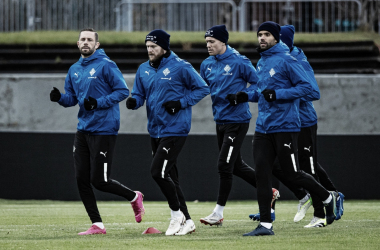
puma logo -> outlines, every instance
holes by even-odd
[[[291,149],[290,145],[292,144],[290,142],[289,145],[285,144],[283,145],[290,148],[288,149]]]
[[[210,71],[211,74],[211,69],[213,68],[208,68],[206,69]]]
[[[145,71],[145,73],[149,76],[150,69],[149,71]]]
[[[175,108],[172,108],[172,112],[175,113]]]
[[[310,152],[310,150],[311,146],[308,148],[304,147],[304,150],[306,150]]]
[[[94,105],[91,105],[91,109],[94,109]]]
[[[105,156],[103,157],[106,157],[107,152],[104,153],[102,152],[99,153]]]
[[[228,138],[231,139],[232,143],[233,141],[236,137],[233,138],[229,136]]]
[[[272,99],[272,94],[269,94],[269,98]]]
[[[77,79],[79,77],[77,73],[73,74],[77,76]]]
[[[237,105],[237,100],[234,100],[234,104]]]
[[[170,149],[171,148],[165,149],[167,148],[163,147],[163,151],[164,149],[167,153],[168,155],[168,153]]]

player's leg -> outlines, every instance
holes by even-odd
[[[177,192],[176,186],[169,173],[175,165],[178,156],[182,148],[185,143],[187,137],[166,137],[158,139],[152,138],[153,160],[151,166],[151,174],[153,178],[156,182],[160,188],[167,200],[171,211],[171,219],[170,224],[166,232],[166,235],[174,235],[179,232],[186,219],[183,213],[180,209],[180,203]]]
[[[93,225],[86,231],[79,233],[79,235],[98,234],[105,234],[106,230],[104,227],[97,205],[95,195],[94,195],[90,180],[90,151],[88,146],[87,139],[88,135],[77,132],[75,136],[73,151],[74,162],[75,172],[78,189],[81,199]]]

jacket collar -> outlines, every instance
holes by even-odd
[[[160,64],[157,69],[162,68],[160,67],[164,67],[164,65],[168,63],[168,62],[176,57],[179,57],[172,51],[170,51],[170,55],[167,57],[163,57],[160,63]],[[152,67],[149,60],[148,61],[149,67],[151,67],[155,69],[157,68]]]
[[[104,51],[103,49],[97,49],[91,56],[86,58],[80,57],[79,62],[80,64],[85,65],[83,64],[88,64],[93,61],[96,60],[101,57],[107,57],[107,56]]]
[[[280,43],[278,43],[272,47],[267,50],[261,51],[259,50],[261,56],[264,57],[268,57],[278,53],[284,53],[288,52],[289,54],[289,47],[288,49],[287,45],[280,41]]]
[[[218,61],[224,60],[226,58],[232,55],[232,53],[233,55],[235,50],[233,49],[228,45],[227,44],[226,50],[223,54],[219,55],[215,55],[214,58]]]

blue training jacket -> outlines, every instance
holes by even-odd
[[[289,54],[289,49],[284,43],[280,42],[269,49],[260,53],[261,58],[258,62],[257,67],[258,81],[256,90],[253,90],[248,93],[249,101],[258,102],[258,108],[259,112],[256,123],[256,131],[262,133],[293,132],[300,132],[299,105],[299,98],[309,95],[312,91],[312,87],[305,72],[302,67],[296,59]],[[271,102],[267,102],[261,92],[265,89],[273,89],[276,93],[276,101]]]
[[[127,98],[129,94],[128,88],[122,74],[115,63],[108,58],[103,49],[98,49],[89,58],[80,58],[79,61],[72,65],[69,70],[65,80],[65,94],[61,93],[61,98],[58,103],[65,107],[75,106],[79,102],[78,122],[77,129],[81,132],[93,135],[117,135],[120,125],[120,119],[119,102]],[[97,108],[90,111],[85,110],[84,105],[84,100],[91,96],[97,100]]]
[[[311,94],[305,97],[301,97],[299,111],[300,115],[301,127],[309,127],[315,125],[317,122],[317,114],[314,108],[312,101],[319,100],[320,98],[320,93],[318,85],[314,75],[314,72],[311,66],[307,60],[307,58],[303,51],[299,48],[293,45],[293,49],[290,54],[295,57],[299,62],[302,66],[309,78],[311,85],[312,83],[313,90]]]
[[[234,49],[229,46],[228,45],[226,51],[222,55],[210,56],[202,62],[200,70],[201,76],[210,87],[212,102],[212,106],[214,118],[217,124],[234,123],[249,123],[252,116],[249,107],[249,103],[241,103],[235,106],[230,105],[230,102],[225,98],[229,94],[235,94],[240,91],[245,91],[247,87],[247,83],[256,84],[258,79],[257,76],[256,71],[251,62],[248,58],[240,54]]]
[[[173,136],[187,136],[191,128],[192,106],[199,102],[203,98],[209,94],[209,87],[195,70],[190,63],[181,59],[172,51],[170,56],[162,59],[158,69],[152,67],[148,61],[140,65],[137,71],[132,92],[132,97],[136,99],[137,104],[136,109],[144,105],[146,99],[146,106],[148,122],[147,127],[150,136],[154,138],[159,138]],[[162,103],[170,101],[179,101],[181,102],[181,108],[179,112],[173,115],[168,113]]]

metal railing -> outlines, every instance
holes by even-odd
[[[293,24],[297,31],[306,32],[331,32],[350,31],[354,30],[358,27],[361,10],[361,5],[360,1],[354,0],[310,0],[306,1],[302,0],[289,0],[285,1],[275,0],[266,0],[265,2],[257,0],[242,0],[239,5],[240,11],[240,20],[239,31],[257,30],[258,25],[265,21],[271,20],[281,24]],[[250,10],[249,17],[247,13]],[[248,27],[247,22],[250,22]]]
[[[369,29],[380,32],[380,0],[245,0],[113,0],[0,0],[0,32],[51,30],[79,30],[85,27],[92,27],[99,30],[134,31],[147,31],[158,28],[170,31],[205,31],[213,25],[225,24],[230,31],[247,31],[256,30],[260,23],[268,20],[275,21],[282,25],[287,24],[293,24],[298,32],[343,32],[355,30],[362,24],[366,22]]]
[[[216,24],[220,24],[224,23],[227,27],[233,31],[237,31],[237,8],[234,0],[125,0],[118,3],[115,9],[117,14],[116,29],[118,31],[150,30],[158,28],[169,30],[196,31],[204,31]]]

